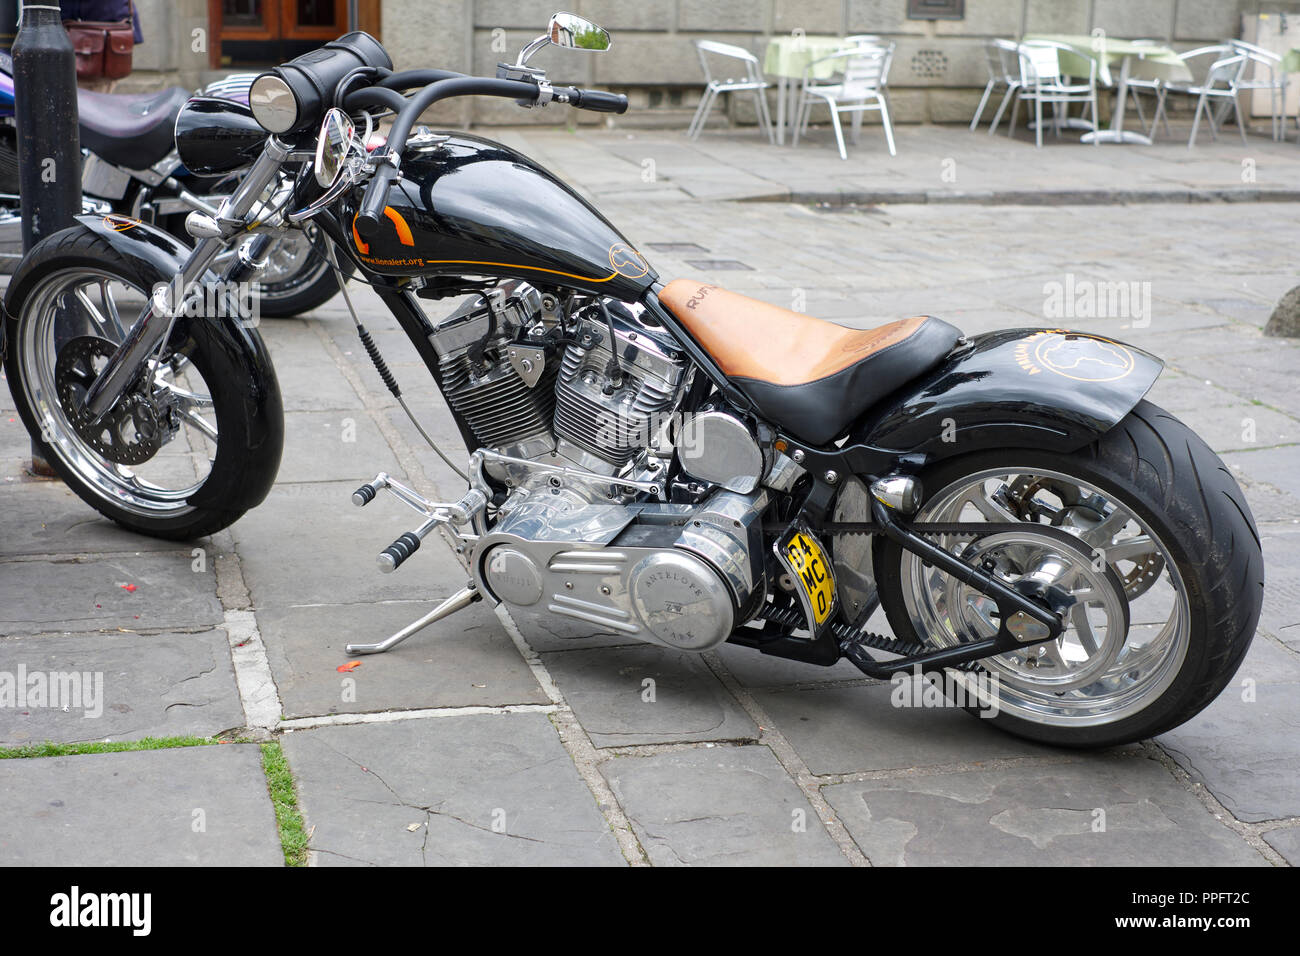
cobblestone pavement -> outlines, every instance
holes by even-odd
[[[1300,394],[1297,343],[1260,335],[1277,297],[1297,283],[1291,237],[1297,207],[1287,203],[1012,206],[914,204],[828,211],[790,203],[670,202],[604,188],[603,210],[667,277],[694,276],[855,326],[922,312],[940,315],[971,333],[1009,326],[1071,324],[1152,349],[1170,364],[1151,396],[1205,436],[1243,483],[1264,539],[1268,581],[1262,626],[1239,676],[1204,714],[1160,739],[1096,754],[1058,751],[1010,738],[957,710],[893,708],[888,685],[864,679],[847,663],[828,669],[769,659],[731,645],[699,657],[623,642],[576,648],[512,630],[479,604],[344,674],[344,643],[386,636],[459,586],[463,575],[433,541],[395,575],[379,575],[373,555],[412,523],[395,501],[351,508],[349,492],[381,468],[443,497],[456,494],[455,478],[418,439],[369,366],[338,300],[304,320],[263,323],[286,399],[287,446],[278,484],[263,506],[212,539],[182,545],[136,537],[105,522],[60,485],[24,476],[29,440],[0,389],[0,670],[102,672],[102,716],[50,708],[0,708],[0,746],[187,735],[278,736],[296,780],[314,863],[729,864],[1141,863],[1287,865],[1300,854]],[[247,743],[217,747],[0,761],[0,859],[36,863],[107,862],[276,864],[276,825],[256,751]],[[455,431],[411,347],[364,288],[356,296],[406,395],[453,447]],[[1057,319],[1044,313],[1051,282],[1139,283],[1128,317]],[[567,171],[593,188],[600,163]],[[562,133],[545,133],[539,152],[555,152]],[[191,824],[199,808],[208,824],[200,835]]]

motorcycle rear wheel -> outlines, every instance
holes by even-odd
[[[1077,535],[1085,561],[1061,578],[1079,601],[1061,639],[981,661],[978,672],[947,671],[945,684],[970,694],[996,687],[995,725],[1018,736],[1065,747],[1106,747],[1158,735],[1190,719],[1222,692],[1243,660],[1258,623],[1263,591],[1263,561],[1254,520],[1239,486],[1217,456],[1183,422],[1145,401],[1092,446],[1070,454],[1014,449],[982,451],[938,463],[920,474],[926,499],[915,520],[1022,522],[1027,530],[1019,544],[997,534],[983,546],[946,537],[942,544],[955,552],[984,547],[1008,582],[1032,570],[1016,563],[1041,565],[1050,545],[1035,552],[1034,524],[1053,524]],[[951,646],[996,632],[996,613],[988,615],[989,602],[893,543],[880,539],[873,550],[883,609],[896,636],[935,647]],[[1087,556],[1105,578],[1090,573]],[[1127,602],[1126,614],[1118,614],[1116,602]]]

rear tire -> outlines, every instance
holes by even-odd
[[[1170,658],[1168,672],[1147,694],[1115,708],[1115,719],[1107,720],[1099,702],[1102,683],[1079,688],[1081,713],[1095,704],[1098,712],[1074,720],[1051,709],[1063,696],[1044,691],[1042,716],[1034,712],[1031,691],[1021,712],[1010,712],[1003,689],[1001,711],[990,721],[1011,734],[1066,747],[1104,747],[1152,737],[1184,723],[1212,702],[1230,681],[1246,654],[1258,623],[1263,593],[1263,561],[1256,525],[1239,486],[1213,451],[1181,421],[1149,402],[1142,402],[1121,422],[1089,447],[1067,455],[1040,450],[997,449],[941,461],[920,475],[926,498],[916,520],[956,520],[951,516],[932,513],[945,500],[956,501],[972,479],[1001,470],[1013,475],[1036,475],[1035,469],[1067,476],[1100,492],[1112,506],[1122,505],[1151,540],[1162,547],[1166,562],[1157,573],[1181,584],[1188,619],[1181,662]],[[878,539],[873,557],[884,610],[897,637],[933,646],[941,627],[917,609],[923,605],[909,581],[920,580],[903,562],[917,560],[893,542]],[[1138,609],[1152,584],[1130,574],[1133,607]],[[1116,686],[1130,677],[1117,662]],[[1124,539],[1116,539],[1111,554],[1118,553]]]

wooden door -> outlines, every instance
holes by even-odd
[[[238,44],[242,50],[264,50],[266,63],[278,62],[287,49],[300,50],[304,44],[318,45],[338,37],[348,30],[348,0],[208,0],[212,41],[209,45],[210,65],[215,69],[221,67],[223,42]],[[380,0],[359,0],[359,28],[380,38]]]

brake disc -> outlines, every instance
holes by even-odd
[[[1106,517],[1089,502],[1069,494],[1068,490],[1072,487],[1050,479],[1041,479],[1012,489],[1011,494],[1017,510],[1025,517],[1037,515],[1030,503],[1038,490],[1045,489],[1061,498],[1064,506],[1062,510],[1051,515],[1053,524],[1060,524],[1071,511],[1088,513],[1099,525]],[[1149,552],[1127,558],[1134,566],[1124,573],[1112,563],[1113,568],[1123,585],[1125,596],[1130,602],[1146,593],[1160,578],[1165,566],[1164,558],[1154,546]]]
[[[168,433],[167,413],[137,389],[130,390],[97,422],[86,409],[86,396],[104,363],[118,348],[112,341],[94,336],[82,336],[69,341],[59,351],[55,371],[55,383],[60,404],[71,428],[91,449],[109,461],[124,465],[139,465],[156,455]]]

